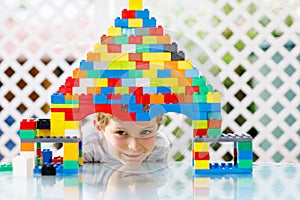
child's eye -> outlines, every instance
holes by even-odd
[[[152,133],[150,132],[152,131],[146,130],[143,131],[139,134],[144,135],[150,135]]]
[[[120,135],[122,136],[123,135],[128,135],[126,131],[118,131],[114,133]]]

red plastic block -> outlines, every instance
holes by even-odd
[[[36,128],[36,123],[35,119],[22,119],[22,121],[20,123],[20,130],[35,130]]]
[[[143,37],[141,36],[129,36],[129,40],[128,43],[131,44],[142,44],[143,42]]]
[[[135,10],[131,10],[123,9],[122,14],[122,18],[125,19],[132,18],[136,18],[136,11]]]
[[[129,87],[129,92],[130,94],[134,94],[136,96],[141,96],[143,93],[143,88],[141,87]]]
[[[165,95],[165,99],[164,97],[165,101],[164,102],[168,104],[172,104],[170,103],[174,104],[178,104],[179,102],[177,95],[175,94],[166,93]]]
[[[197,160],[209,160],[210,159],[209,152],[195,152],[194,155],[194,159]]]
[[[194,138],[196,136],[202,137],[203,136],[207,136],[207,129],[195,129],[193,130],[193,134]]]
[[[154,28],[150,28],[150,35],[153,36],[163,36],[164,32],[163,27],[162,26],[158,26],[157,28],[152,27]]]
[[[137,61],[136,64],[136,69],[150,69],[150,64],[147,60],[147,62],[143,62]]]
[[[119,44],[108,44],[108,52],[111,53],[117,53],[121,52],[121,45]]]
[[[122,85],[122,80],[119,78],[109,78],[108,81],[108,87],[121,87]]]
[[[199,91],[199,86],[186,86],[185,90],[187,95],[193,95],[195,93],[199,93],[200,89]]]
[[[114,38],[115,37],[111,36],[102,35],[100,41],[101,39],[101,44],[114,44]]]
[[[150,95],[148,94],[144,94],[142,95],[136,95],[136,103],[139,104],[150,104]]]

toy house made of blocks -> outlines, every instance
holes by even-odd
[[[78,135],[80,120],[93,113],[102,112],[111,114],[123,121],[148,121],[159,115],[171,112],[184,114],[192,120],[194,141],[194,167],[196,173],[213,173],[217,171],[223,173],[235,173],[237,169],[246,169],[237,171],[241,173],[252,173],[252,139],[246,134],[232,134],[230,137],[221,133],[221,94],[213,89],[212,85],[208,84],[204,76],[199,76],[199,71],[192,64],[190,60],[185,58],[185,53],[178,50],[177,44],[171,41],[170,35],[166,34],[162,26],[157,26],[156,19],[151,17],[148,9],[143,9],[143,0],[129,0],[129,9],[123,9],[121,17],[115,18],[115,26],[109,26],[107,35],[102,35],[99,41],[94,46],[94,50],[87,53],[87,58],[81,62],[79,68],[74,69],[73,76],[67,78],[64,85],[60,86],[57,92],[51,96],[51,118],[48,123],[46,131],[32,125],[30,138],[49,137],[64,137]],[[232,164],[215,164],[209,163],[208,143],[219,139],[223,141],[230,141],[235,143],[235,157],[237,161]],[[21,151],[26,150],[29,142],[31,151],[34,141],[25,136],[21,138]],[[80,155],[68,156],[78,164]],[[33,124],[39,124],[43,121],[34,120]],[[69,148],[74,149],[78,143],[74,141],[76,145]],[[31,123],[27,120],[22,123]],[[146,110],[144,105],[149,105]]]

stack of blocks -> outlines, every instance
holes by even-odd
[[[179,51],[176,43],[171,43],[170,35],[165,34],[162,26],[157,26],[155,17],[150,18],[149,10],[143,8],[142,0],[129,0],[129,10],[123,9],[122,16],[115,19],[115,26],[109,27],[107,35],[102,35],[99,42],[94,45],[94,51],[87,53],[87,58],[81,62],[79,68],[74,69],[73,76],[66,79],[65,84],[59,87],[58,91],[51,96],[51,118],[49,122],[51,127],[48,131],[42,131],[43,136],[53,136],[57,137],[78,136],[79,122],[87,116],[94,113],[101,112],[111,114],[123,121],[149,121],[159,115],[171,112],[182,113],[192,120],[194,137],[217,137],[221,136],[221,96],[219,92],[214,91],[213,87],[207,83],[205,76],[199,76],[199,72],[185,56],[184,52]],[[78,148],[78,144],[73,143],[65,145],[64,165],[73,169],[78,161],[78,156],[81,152]],[[201,144],[205,150],[195,151],[196,166],[205,169],[210,169],[209,159],[208,144]],[[31,128],[30,139],[36,134],[35,129]]]

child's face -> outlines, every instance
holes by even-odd
[[[102,130],[105,139],[106,139],[109,150],[112,156],[113,156],[117,159],[124,164],[129,165],[137,165],[143,162],[143,161],[152,151],[155,145],[156,137],[157,136],[158,124],[155,118],[149,122],[130,122],[116,121],[111,119],[106,127]]]

